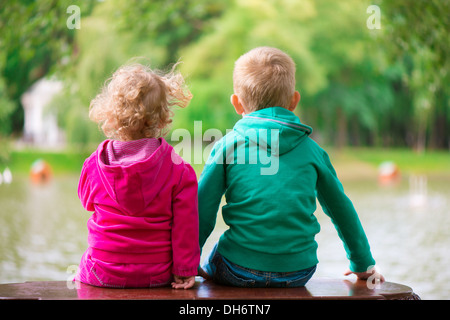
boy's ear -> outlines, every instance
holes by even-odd
[[[231,104],[234,106],[236,113],[241,115],[246,113],[245,112],[245,111],[242,104],[239,99],[239,98],[236,94],[232,94],[230,100],[231,100]]]
[[[295,91],[291,99],[290,104],[288,110],[293,111],[294,111],[299,102],[301,98],[300,93],[297,91]]]

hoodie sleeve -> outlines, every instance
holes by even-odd
[[[226,188],[225,185],[225,173],[223,147],[223,140],[219,140],[215,145],[205,165],[199,180],[198,196],[199,202],[199,240],[200,248],[202,248],[215,226],[217,215],[221,200]]]
[[[186,164],[172,204],[173,215],[172,236],[173,264],[173,274],[180,276],[196,276],[200,260],[200,251],[198,243],[198,221],[197,180],[195,172],[190,165]]]
[[[93,212],[94,210],[93,200],[93,196],[91,188],[91,185],[88,173],[90,160],[92,158],[88,158],[83,165],[79,181],[78,188],[78,196],[81,202],[83,207],[88,211]]]
[[[363,272],[367,271],[369,266],[375,265],[375,261],[372,257],[368,241],[356,211],[351,201],[346,195],[326,152],[322,150],[323,152],[323,161],[319,171],[319,175],[317,183],[317,191],[318,199],[324,211],[331,219],[344,246],[347,256],[350,261],[350,270],[354,272]]]

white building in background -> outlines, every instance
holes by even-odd
[[[21,100],[24,110],[24,142],[40,147],[56,147],[64,145],[65,141],[65,136],[63,130],[58,127],[57,116],[55,112],[47,107],[55,95],[61,91],[63,87],[62,82],[44,78],[39,80],[34,84],[22,95]]]

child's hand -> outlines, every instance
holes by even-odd
[[[174,275],[174,282],[172,282],[172,288],[177,289],[187,289],[192,288],[195,282],[195,276],[185,277]]]
[[[384,276],[376,271],[375,268],[372,268],[365,272],[353,272],[349,269],[345,272],[344,273],[345,276],[347,276],[351,274],[355,274],[359,280],[366,280],[370,278],[379,280],[382,284],[385,280]]]
[[[200,266],[198,269],[198,275],[202,277],[206,280],[211,280],[211,278],[206,271],[204,271]]]

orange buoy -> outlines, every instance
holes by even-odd
[[[382,163],[381,164],[378,169],[378,179],[379,183],[383,185],[387,185],[397,183],[400,179],[400,171],[398,167],[395,163],[388,161]]]
[[[50,165],[42,159],[37,159],[39,160],[34,161],[31,167],[30,176],[31,181],[35,184],[44,184],[50,181],[52,175],[52,171]]]

